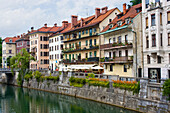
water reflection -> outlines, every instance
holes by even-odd
[[[134,113],[136,112],[126,110],[121,108],[116,107],[103,104],[95,102],[82,99],[75,98],[73,97],[55,94],[47,92],[39,91],[25,88],[21,88],[12,86],[1,85],[0,83],[0,112],[5,113]]]

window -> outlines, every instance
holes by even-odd
[[[96,32],[96,28],[93,28],[93,32],[95,33]]]
[[[164,46],[163,45],[162,33],[160,35],[160,46]]]
[[[113,38],[113,43],[117,42],[116,41],[116,38]]]
[[[86,46],[88,46],[88,40],[86,40]]]
[[[87,52],[85,56],[86,56],[87,59],[88,57],[88,53]]]
[[[162,13],[160,13],[160,25],[162,25]]]
[[[86,30],[86,34],[88,34],[88,30]]]
[[[168,24],[170,24],[170,12],[167,13],[168,20]]]
[[[71,42],[69,45],[69,48],[71,48]]]
[[[61,36],[60,39],[63,40],[63,36]]]
[[[155,14],[154,14],[152,15],[151,16],[151,26],[155,26]]]
[[[169,54],[169,65],[170,63],[170,52]]]
[[[84,29],[82,32],[82,35],[84,35]]]
[[[111,52],[109,52],[109,58],[111,58]]]
[[[114,51],[113,53],[113,57],[116,57],[116,53]]]
[[[55,45],[55,52],[57,50]]]
[[[79,42],[79,47],[81,47],[81,42]]]
[[[40,36],[40,41],[42,41],[42,36]]]
[[[94,39],[94,45],[96,45],[96,39]]]
[[[118,43],[121,43],[121,36],[119,36],[118,39]]]
[[[42,53],[41,51],[41,56],[43,56]]]
[[[109,19],[109,24],[112,20],[113,19]]]
[[[113,71],[113,65],[110,65],[110,71]]]
[[[74,61],[74,54],[72,54],[72,58]]]
[[[65,54],[65,59],[67,59],[67,54]]]
[[[27,45],[30,45],[29,42],[30,41],[27,41]]]
[[[40,46],[41,50],[42,48],[42,43]]]
[[[125,35],[125,43],[128,43],[128,35]]]
[[[148,18],[146,18],[146,28],[148,28]]]
[[[12,50],[9,50],[9,53],[12,53]]]
[[[149,4],[149,0],[145,0],[146,9],[147,7],[148,9]]]
[[[168,46],[170,46],[170,33],[168,33]]]
[[[152,37],[152,47],[156,47],[156,34],[153,34]]]
[[[53,40],[52,38],[52,42],[53,44]]]
[[[157,63],[160,64],[161,62],[161,57],[159,55],[157,58]]]
[[[9,42],[12,43],[12,39],[10,39]]]
[[[74,42],[72,45],[72,48],[74,48]]]
[[[127,69],[125,64],[124,67],[124,72],[127,72]]]
[[[95,50],[94,52],[94,57],[98,56],[97,55],[97,52]]]
[[[79,38],[81,38],[81,30],[79,33]]]
[[[160,0],[155,0],[155,3],[160,2]]]
[[[92,55],[92,52],[89,52],[89,56],[91,59]]]
[[[147,64],[150,64],[150,57],[151,56],[147,55]]]
[[[109,40],[109,45],[111,42],[111,37]]]
[[[55,41],[56,43],[56,39],[55,37]]]
[[[119,52],[119,57],[123,56],[122,55],[122,52],[120,50]]]
[[[147,35],[146,40],[146,48],[149,48],[149,39]]]
[[[125,56],[128,57],[128,50],[125,50]]]

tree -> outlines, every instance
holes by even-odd
[[[35,60],[35,58],[28,53],[24,47],[22,50],[21,48],[21,52],[20,52],[15,56],[13,56],[10,60],[10,64],[12,73],[14,74],[14,73],[13,69],[15,68],[19,73],[17,80],[18,84],[18,85],[22,86],[24,77],[28,72],[29,70],[29,63],[31,60]]]
[[[170,79],[169,79],[165,81],[163,85],[163,94],[164,96],[168,96],[168,100],[170,101]]]
[[[11,67],[10,66],[10,61],[11,57],[10,55],[7,59],[7,66]]]
[[[142,0],[131,0],[130,3],[132,3],[132,6],[142,3]]]

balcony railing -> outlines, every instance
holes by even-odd
[[[110,58],[107,57],[103,58],[100,59],[100,62],[107,63],[128,63],[133,62],[133,56],[127,56],[129,57],[123,56],[122,57],[118,57]]]
[[[79,64],[84,63],[82,64],[86,63],[99,62],[99,57],[93,57],[89,58],[76,60],[72,60],[66,59],[61,61],[60,63],[68,63]]]
[[[149,5],[148,10],[150,10],[158,8],[162,8],[162,3],[160,1],[155,3],[151,2],[152,3],[148,5],[148,7]]]
[[[99,49],[99,46],[97,45],[91,45],[93,46],[90,45],[86,46],[86,45],[79,47],[81,46],[77,45],[73,48],[74,47],[70,48],[67,48],[63,49],[63,53],[67,53],[72,52],[86,50],[95,49]]]
[[[129,48],[133,47],[133,44],[131,43],[112,43],[108,44],[105,44],[100,46],[100,49],[107,50],[108,49],[112,49],[125,48]]]

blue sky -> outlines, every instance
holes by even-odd
[[[53,26],[54,23],[56,23],[60,26],[63,20],[68,20],[70,23],[71,17],[71,15],[78,15],[79,18],[84,17],[86,17],[95,13],[95,8],[97,7],[101,8],[106,6],[110,9],[116,7],[118,7],[122,12],[122,4],[125,3],[130,4],[129,0],[7,0],[0,0],[0,37],[4,38],[7,37],[19,35],[22,33],[27,33],[27,31],[33,26],[35,30],[42,26],[47,22],[48,26]]]

